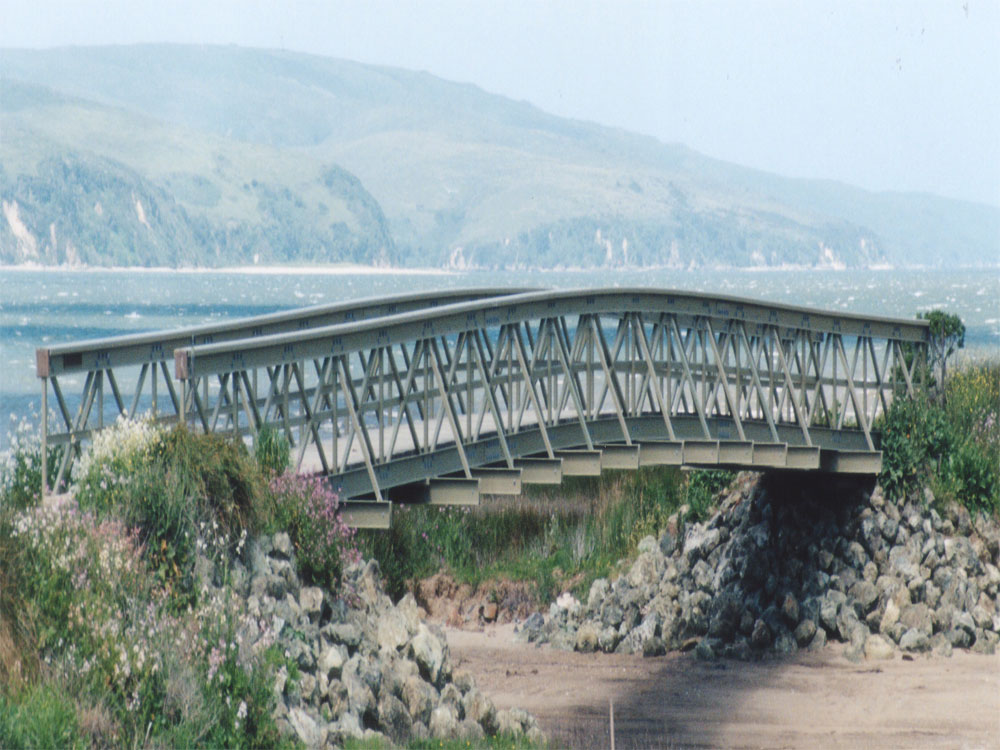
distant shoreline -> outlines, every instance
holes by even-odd
[[[251,275],[281,275],[310,274],[335,276],[350,275],[453,275],[458,271],[445,269],[380,267],[360,265],[287,265],[269,266],[259,265],[216,267],[155,267],[133,266],[87,266],[45,265],[29,263],[29,264],[6,265],[0,264],[0,271],[36,271],[85,272],[200,273],[239,273]]]
[[[61,265],[24,264],[0,264],[0,272],[67,272],[90,273],[102,272],[121,273],[169,273],[275,275],[299,275],[303,274],[333,276],[361,275],[374,276],[452,276],[464,273],[567,273],[612,272],[639,273],[650,271],[674,271],[680,274],[698,272],[778,273],[782,272],[823,273],[844,273],[865,271],[882,272],[977,270],[1000,271],[1000,263],[940,268],[919,265],[909,266],[894,266],[890,264],[878,264],[854,267],[812,266],[785,264],[770,266],[702,266],[694,268],[673,268],[664,265],[617,267],[582,267],[578,266],[495,268],[479,267],[457,268],[403,267],[368,266],[357,264],[303,265],[258,265],[211,267],[197,267],[191,266],[173,267]]]

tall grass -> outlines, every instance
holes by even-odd
[[[691,472],[691,478],[675,468],[646,468],[633,472],[609,472],[594,478],[570,478],[557,488],[534,488],[518,498],[487,498],[477,508],[460,508],[404,506],[394,511],[392,526],[387,532],[362,532],[358,539],[364,554],[378,558],[390,595],[401,596],[412,581],[447,569],[460,581],[474,585],[499,577],[533,582],[540,598],[547,601],[568,588],[582,596],[595,578],[608,575],[620,561],[634,554],[639,541],[646,535],[657,536],[667,525],[669,517],[683,508],[688,519],[704,514],[716,495],[733,477],[729,472]]]

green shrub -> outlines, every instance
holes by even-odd
[[[879,446],[883,453],[882,470],[879,479],[888,497],[899,498],[910,495],[929,483],[940,501],[956,500],[971,509],[1000,513],[1000,449],[1000,367],[996,363],[971,366],[953,373],[944,388],[945,398],[933,402],[923,393],[911,398],[896,397],[886,415],[880,417],[874,427],[881,433]]]
[[[684,501],[689,509],[684,520],[704,520],[715,503],[716,496],[731,483],[735,476],[734,472],[722,470],[694,470],[688,476],[688,480],[685,486]]]
[[[971,510],[996,511],[1000,506],[1000,475],[996,454],[991,455],[984,451],[972,441],[966,441],[956,450],[949,455],[945,470],[955,495]]]
[[[57,748],[69,750],[83,750],[89,746],[80,731],[74,704],[53,685],[42,685],[31,688],[16,696],[8,696],[0,692],[0,747],[46,750]]]

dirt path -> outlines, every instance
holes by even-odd
[[[616,748],[685,747],[740,748],[1000,748],[1000,654],[987,657],[957,651],[952,658],[922,658],[853,664],[841,656],[842,647],[830,646],[818,653],[756,663],[700,662],[685,653],[652,659],[633,656],[570,653],[513,642],[513,626],[497,626],[481,633],[449,629],[447,633],[454,663],[475,675],[477,682],[499,707],[521,706],[534,713],[556,747],[608,748],[609,700],[614,700]]]

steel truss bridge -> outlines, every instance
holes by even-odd
[[[724,296],[640,288],[634,289],[543,290],[475,289],[404,295],[307,308],[210,325],[63,345],[37,350],[37,372],[42,381],[43,446],[63,446],[51,486],[59,491],[84,443],[117,416],[147,410],[155,421],[254,439],[266,427],[287,436],[296,469],[322,472],[341,493],[349,520],[356,525],[388,525],[392,501],[472,505],[482,493],[519,493],[522,483],[558,484],[565,475],[597,475],[604,469],[633,469],[650,464],[876,474],[882,465],[872,424],[896,395],[912,395],[929,340],[928,323],[832,312]],[[63,383],[80,387],[71,403]],[[50,391],[55,403],[55,421],[48,417]]]

